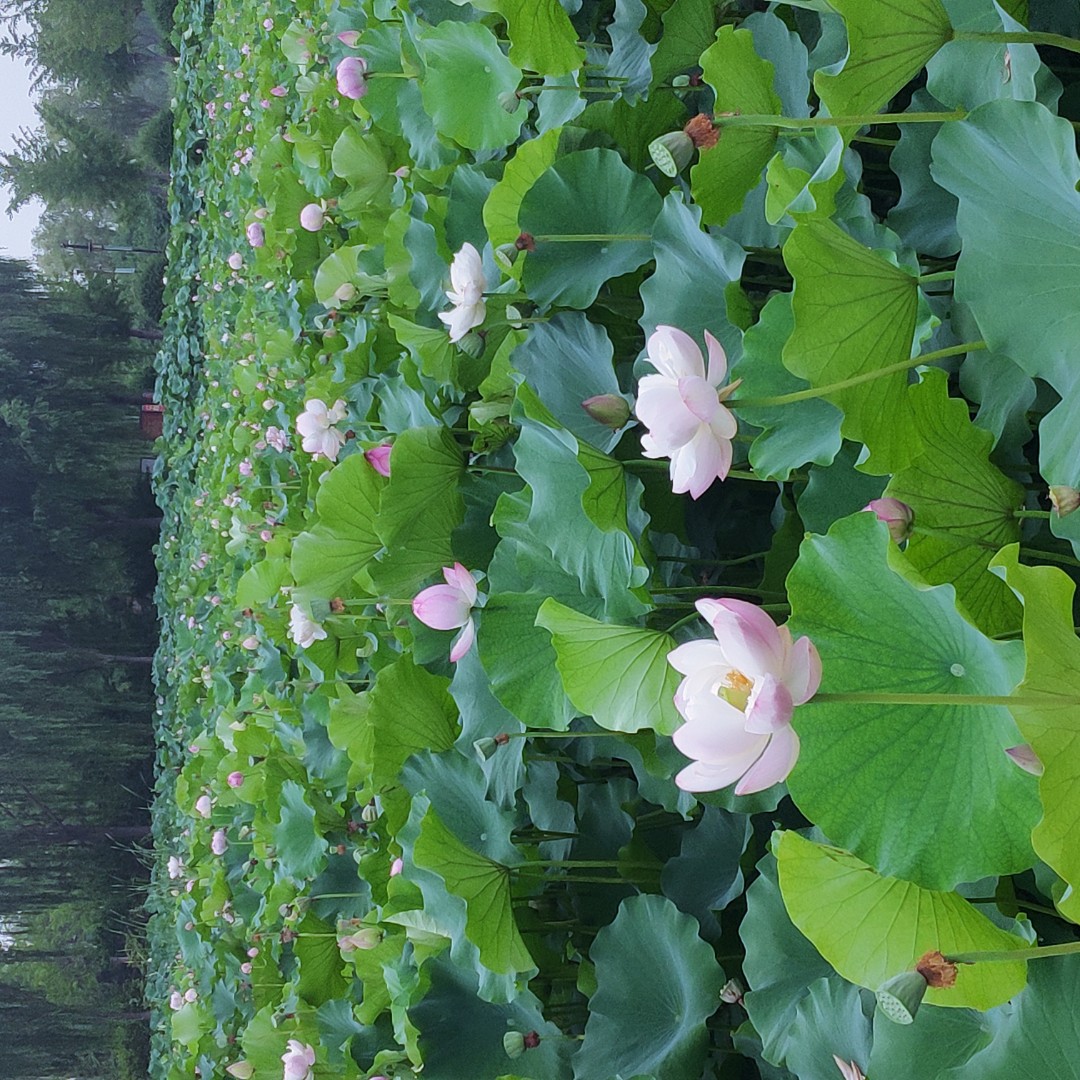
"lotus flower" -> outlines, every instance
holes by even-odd
[[[294,603],[290,610],[290,624],[288,633],[290,638],[301,648],[308,648],[316,641],[326,639],[328,635],[326,630],[299,604]]]
[[[283,1080],[312,1080],[316,1054],[312,1046],[300,1042],[294,1039],[289,1039],[287,1045],[287,1051],[281,1057],[284,1067]]]
[[[367,69],[367,63],[362,57],[354,56],[349,56],[342,59],[339,63],[336,70],[336,79],[338,92],[344,97],[355,100],[359,100],[365,96],[368,90],[366,75]]]
[[[246,237],[251,247],[256,248],[262,248],[265,244],[265,232],[264,227],[260,222],[256,221],[249,224],[246,228]]]
[[[363,457],[373,469],[384,477],[390,477],[390,456],[393,444],[384,443],[364,451]]]
[[[895,498],[886,497],[873,500],[861,509],[865,511],[873,512],[879,520],[886,524],[894,542],[900,543],[909,538],[913,529],[914,513],[909,505]]]
[[[462,628],[462,632],[456,637],[451,647],[450,660],[455,663],[467,653],[475,638],[475,626],[471,611],[476,602],[478,593],[476,583],[468,570],[459,562],[452,567],[443,568],[443,573],[446,584],[436,585],[423,590],[412,600],[412,611],[420,622],[434,629],[443,630]]]
[[[297,418],[296,427],[302,438],[302,446],[305,451],[315,456],[324,456],[331,461],[335,461],[340,448],[344,445],[345,438],[333,425],[346,417],[347,407],[344,401],[339,399],[330,408],[320,399],[312,399],[306,402],[304,412]]]
[[[671,457],[670,474],[674,493],[689,492],[695,500],[716,480],[726,478],[733,457],[731,442],[737,431],[737,420],[722,403],[738,384],[719,389],[727,370],[726,356],[720,343],[706,331],[705,336],[709,357],[707,373],[701,351],[689,335],[671,326],[659,326],[647,341],[648,359],[660,374],[644,376],[639,382],[636,414],[649,430],[642,438],[643,453],[649,458]]]
[[[211,841],[211,851],[216,856],[222,856],[228,847],[228,842],[226,833],[224,829],[219,829],[214,832]]]
[[[833,1055],[833,1059],[844,1080],[866,1080],[865,1076],[854,1061],[846,1062],[837,1055]]]
[[[677,647],[668,656],[668,662],[685,676],[675,694],[675,705],[686,722],[672,736],[676,747],[694,761],[676,776],[676,784],[685,791],[715,791],[737,781],[736,795],[758,792],[788,777],[799,754],[799,739],[790,724],[794,707],[811,699],[821,682],[821,663],[816,649],[807,637],[793,641],[788,627],[777,627],[765,612],[748,602],[726,599],[699,599],[696,610],[711,624],[716,640],[692,641]]]
[[[317,232],[321,230],[325,222],[325,212],[322,206],[318,203],[309,203],[302,208],[300,212],[300,224],[306,231]]]
[[[455,308],[447,313],[440,313],[439,318],[448,326],[450,342],[457,343],[473,328],[483,323],[486,313],[486,308],[483,294],[487,287],[480,254],[472,244],[466,242],[455,256],[450,267],[451,288],[445,293]]]

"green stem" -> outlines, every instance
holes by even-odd
[[[952,36],[953,41],[981,41],[1005,44],[1022,44],[1045,45],[1080,54],[1080,41],[1058,34],[1043,32],[1015,32],[1009,31],[995,32],[962,31],[954,30]]]
[[[571,91],[582,94],[592,93],[617,95],[623,92],[622,87],[611,87],[563,85],[549,85],[537,84],[519,89],[516,94],[519,98],[526,94],[537,94],[549,91]]]
[[[606,731],[587,732],[531,731],[514,732],[504,733],[508,739],[513,738],[557,738],[566,739],[611,737],[613,733]]]
[[[745,127],[778,128],[795,130],[828,127],[852,127],[856,128],[884,124],[939,123],[966,119],[968,110],[956,109],[948,112],[877,113],[835,117],[823,116],[800,118],[763,114],[724,116],[714,116],[714,124],[718,127]]]
[[[1029,547],[1022,547],[1021,552],[1028,556],[1073,567],[1080,567],[1080,561],[1070,556],[1063,555]]]
[[[980,695],[939,693],[933,694],[874,692],[855,692],[847,693],[837,692],[833,693],[818,693],[812,702],[851,704],[989,706],[1045,706],[1051,703],[1056,707],[1068,705],[1080,705],[1080,695],[1044,695],[1036,697],[1028,697],[1017,695]]]
[[[734,596],[785,596],[786,594],[777,590],[765,590],[748,587],[739,587],[722,584],[707,586],[657,587],[654,591],[660,595],[667,595],[696,594],[703,596],[720,592]]]
[[[675,630],[696,620],[699,616],[695,608],[693,612],[679,619],[666,628],[666,633],[671,634]]]
[[[1040,959],[1048,957],[1069,955],[1080,952],[1080,941],[1015,950],[977,951],[948,955],[944,958],[951,963],[968,964],[983,962],[1011,962]]]
[[[1021,519],[1041,519],[1045,520],[1051,517],[1051,511],[1017,509],[1013,513],[1013,517]]]
[[[956,274],[956,270],[949,270],[920,275],[917,281],[921,284],[939,281],[950,281],[954,280]]]
[[[594,869],[657,869],[656,864],[652,863],[622,861],[616,860],[531,860],[523,866],[529,867],[573,868]],[[524,867],[516,867],[517,870]]]
[[[707,567],[724,567],[738,565],[766,558],[769,552],[759,552],[728,560],[684,557],[678,556],[656,556],[657,562],[668,562]]]
[[[979,341],[965,343],[928,353],[821,387],[812,387],[804,390],[781,395],[759,398],[731,398],[728,403],[733,407],[760,407],[781,405],[828,396],[837,392],[944,358],[986,348],[986,342]]]
[[[550,234],[534,235],[533,240],[538,243],[544,242],[551,243],[605,242],[614,241],[630,241],[639,242],[652,240],[652,234],[637,233],[629,234]]]

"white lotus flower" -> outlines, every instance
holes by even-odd
[[[290,619],[289,636],[300,648],[308,648],[316,641],[326,639],[328,635],[326,630],[299,604],[293,604],[290,611]]]
[[[483,322],[486,314],[486,308],[483,295],[487,287],[480,255],[473,245],[465,243],[454,258],[450,268],[451,288],[445,293],[455,308],[448,313],[440,313],[439,318],[448,326],[450,341],[455,343],[462,339],[470,330]]]
[[[347,411],[346,403],[339,398],[330,408],[320,399],[312,399],[306,402],[304,412],[297,418],[296,427],[302,438],[302,449],[315,456],[323,456],[334,462],[345,441],[344,435],[333,425],[345,418]]]

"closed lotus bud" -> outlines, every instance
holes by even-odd
[[[338,92],[344,97],[354,100],[358,100],[365,96],[368,89],[366,76],[367,66],[366,61],[361,57],[354,57],[350,56],[343,59],[338,65],[336,71],[336,81]]]
[[[341,31],[337,36],[338,40],[351,49],[356,47],[360,38],[360,32],[356,30]]]
[[[1080,508],[1080,491],[1073,487],[1061,485],[1049,487],[1049,496],[1053,507],[1059,517],[1065,517]]]
[[[675,177],[688,165],[693,155],[694,147],[693,140],[683,131],[674,131],[666,134],[652,141],[648,147],[649,154],[657,168],[666,176]]]
[[[507,113],[514,114],[518,109],[520,102],[517,92],[508,90],[500,94],[497,99],[499,104]]]
[[[916,971],[907,971],[893,977],[886,981],[876,992],[877,1006],[887,1018],[897,1024],[907,1025],[913,1022],[925,994],[928,984],[923,975]]]
[[[226,1072],[237,1080],[249,1080],[254,1074],[254,1066],[249,1062],[245,1060],[240,1060],[226,1067]]]
[[[525,1044],[525,1037],[522,1032],[512,1031],[508,1031],[503,1037],[503,1047],[505,1052],[509,1058],[514,1059],[521,1057],[526,1049]]]
[[[685,74],[674,76],[671,83],[674,88],[686,88],[690,86],[690,77]]]
[[[912,532],[914,519],[914,513],[911,507],[898,499],[887,497],[873,500],[861,509],[874,513],[878,519],[887,525],[891,536],[894,542],[900,543],[909,538]]]
[[[458,348],[474,359],[478,359],[483,355],[486,344],[484,337],[478,333],[470,331],[457,341]]]
[[[234,771],[229,774],[227,778],[227,782],[230,787],[235,789],[240,787],[243,785],[245,778],[244,773],[240,771]]]
[[[721,989],[720,994],[721,1000],[729,1004],[741,1004],[745,991],[743,986],[739,980],[734,978],[727,981]]]
[[[379,812],[374,803],[368,803],[363,808],[361,812],[361,817],[364,822],[368,824],[374,823],[379,818]]]
[[[263,247],[265,243],[265,234],[263,226],[258,222],[253,222],[246,227],[246,237],[251,247],[258,248]]]
[[[309,203],[303,207],[300,213],[300,224],[306,230],[312,232],[317,232],[322,228],[325,221],[325,212],[322,206],[317,203]]]
[[[1008,748],[1004,751],[1013,763],[1025,771],[1037,777],[1043,775],[1044,766],[1029,744],[1021,744]]]
[[[383,939],[383,932],[376,927],[365,927],[351,934],[338,936],[338,945],[341,950],[346,953],[358,950],[368,950],[376,948]]]
[[[582,407],[591,418],[601,424],[613,430],[617,430],[627,423],[630,417],[630,407],[622,396],[615,394],[605,394],[591,397],[582,402]]]

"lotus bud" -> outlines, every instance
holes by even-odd
[[[390,459],[392,444],[384,443],[364,451],[363,457],[376,472],[385,477],[390,477]]]
[[[212,801],[209,795],[204,794],[195,802],[195,810],[201,817],[206,818],[210,816],[212,809]]]
[[[905,503],[895,498],[882,498],[870,501],[862,510],[873,512],[879,520],[885,523],[888,527],[890,535],[894,542],[900,543],[908,539],[912,533],[914,518],[914,513],[911,507]]]
[[[360,32],[357,30],[349,30],[341,32],[337,36],[338,40],[342,42],[346,47],[355,48],[360,40]]]
[[[240,771],[234,771],[229,774],[227,778],[227,782],[230,787],[235,789],[240,787],[244,784],[245,777],[244,773]]]
[[[228,847],[228,840],[224,829],[219,829],[214,832],[211,842],[211,851],[216,856],[222,856]]]
[[[1080,508],[1080,491],[1073,487],[1061,485],[1049,487],[1049,496],[1053,507],[1059,517],[1065,517]]]
[[[622,396],[615,394],[605,394],[591,397],[582,402],[582,407],[591,418],[601,424],[613,430],[617,430],[627,423],[630,417],[630,407]]]
[[[226,1067],[226,1072],[237,1080],[249,1080],[254,1074],[254,1066],[249,1062],[245,1060],[240,1060]]]
[[[237,252],[233,252],[228,257],[227,262],[230,268],[237,271],[241,269],[243,265],[243,257],[241,253]]]
[[[368,90],[366,75],[367,63],[362,57],[349,56],[340,61],[336,70],[336,80],[338,92],[344,97],[354,100],[358,100],[364,97]]]
[[[480,334],[474,331],[470,331],[457,341],[458,348],[474,359],[478,359],[483,355],[486,343],[484,337]]]
[[[265,233],[264,228],[260,222],[253,222],[246,227],[246,237],[251,247],[256,248],[262,248],[265,244]]]
[[[1025,771],[1037,777],[1043,775],[1044,766],[1029,744],[1022,744],[1005,749],[1006,755],[1019,767]]]
[[[509,1031],[503,1035],[503,1048],[508,1057],[512,1059],[516,1059],[522,1056],[525,1050],[525,1037],[523,1033],[516,1031]]]
[[[323,226],[325,222],[325,212],[322,206],[318,203],[309,203],[303,207],[300,213],[300,223],[303,228],[310,232],[318,232]]]
[[[680,89],[687,88],[691,85],[689,76],[685,74],[681,74],[672,78],[671,83],[672,87]]]
[[[473,741],[473,747],[474,751],[481,762],[488,760],[497,752],[499,745],[494,738],[488,737],[484,737]]]
[[[260,643],[259,638],[255,635],[249,635],[242,640],[241,645],[245,650],[253,651],[259,649]]]
[[[653,140],[648,147],[650,157],[660,172],[669,177],[675,177],[688,165],[693,155],[694,143],[690,136],[682,130],[668,133]]]
[[[347,953],[357,950],[368,950],[376,948],[383,939],[383,932],[376,927],[365,927],[351,934],[338,937],[338,946],[342,951]]]
[[[925,994],[928,984],[926,978],[917,971],[906,971],[887,980],[876,992],[877,1005],[885,1016],[894,1023],[907,1025],[913,1022]]]
[[[402,858],[398,857],[392,861],[389,871],[389,876],[394,877],[399,875],[402,873],[404,864]]]
[[[499,105],[508,113],[513,114],[518,110],[521,100],[516,91],[508,90],[499,94],[497,100]]]
[[[344,282],[333,294],[334,300],[341,304],[345,304],[351,302],[357,296],[357,289],[355,285],[350,282]]]
[[[727,981],[721,989],[720,994],[721,1000],[729,1004],[742,1004],[745,991],[743,986],[739,980],[734,978]]]

